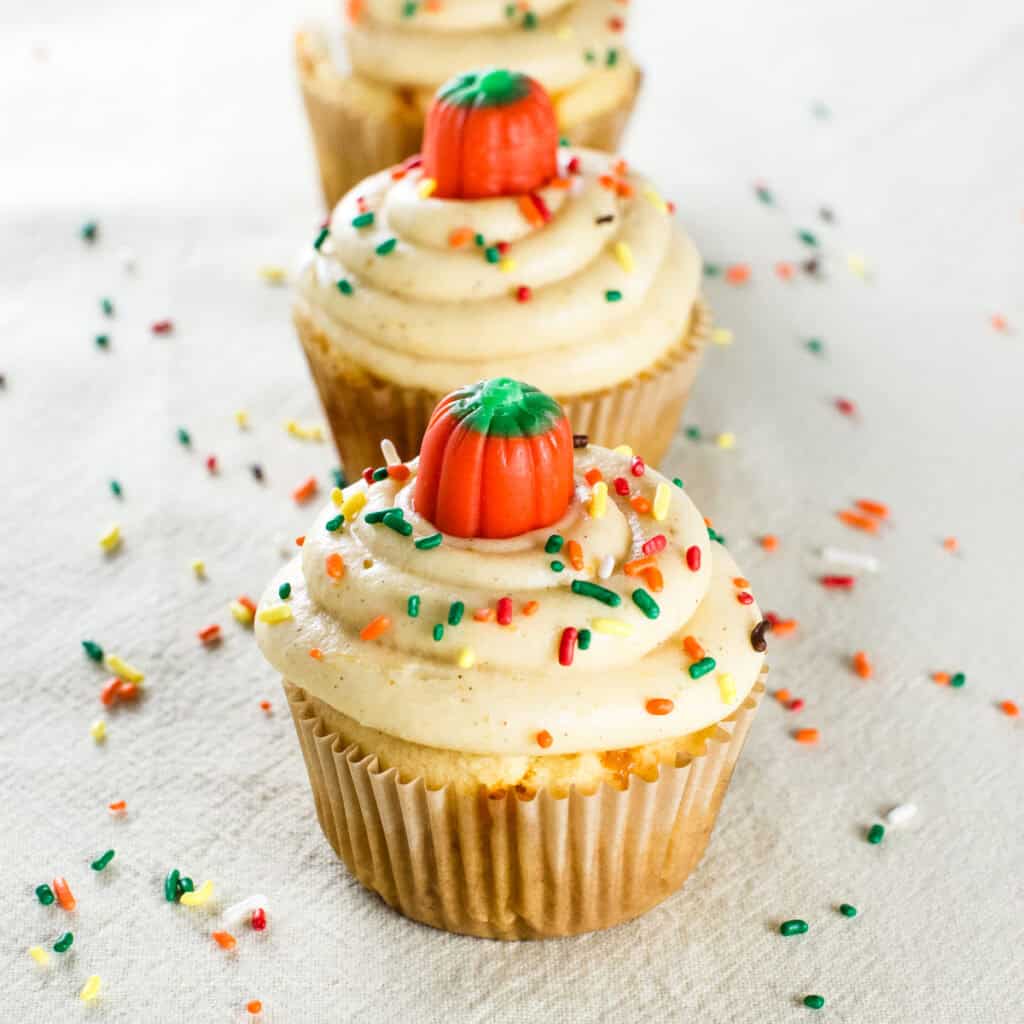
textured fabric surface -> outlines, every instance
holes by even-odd
[[[243,1022],[247,999],[262,999],[266,1022],[671,1020],[755,1024],[806,1019],[805,993],[827,997],[821,1020],[878,1024],[992,1024],[1022,1021],[1022,722],[999,713],[999,700],[1024,701],[1015,604],[1021,583],[1021,382],[1024,378],[1024,237],[1019,100],[1024,91],[1024,30],[1018,4],[926,2],[635,4],[634,44],[648,74],[627,149],[673,199],[709,262],[750,262],[747,286],[707,281],[709,299],[735,343],[710,350],[686,417],[706,434],[736,433],[732,451],[680,436],[666,461],[725,535],[765,606],[801,621],[796,634],[770,642],[771,681],[807,701],[798,714],[769,699],[758,716],[705,861],[681,893],[638,921],[604,934],[545,944],[502,944],[445,935],[404,921],[349,879],[320,832],[280,685],[225,607],[239,593],[255,594],[278,563],[277,538],[294,538],[311,518],[289,495],[311,473],[327,487],[331,450],[287,436],[284,420],[317,421],[316,397],[289,323],[287,294],[260,281],[261,264],[288,263],[319,222],[316,176],[290,60],[294,6],[210,0],[164,4],[38,2],[0,13],[0,93],[4,98],[0,243],[0,494],[3,580],[0,712],[1,1020],[29,1024],[61,1020]],[[172,866],[215,885],[220,906],[262,891],[270,898],[268,930],[239,929],[235,953],[215,946],[216,913],[165,904],[161,879]],[[89,738],[104,673],[81,653],[89,637],[147,671],[145,700],[110,714],[104,746]],[[883,568],[847,593],[822,590],[817,549],[826,543],[876,554]],[[890,502],[893,522],[876,538],[845,530],[833,513],[861,496]],[[807,257],[798,228],[821,236],[822,280],[779,280],[773,264]],[[894,802],[917,803],[918,818],[872,847],[864,832]],[[80,901],[74,915],[36,903],[32,888],[63,873]],[[25,953],[30,944],[50,945],[68,927],[76,934],[72,951],[41,969]],[[124,549],[104,558],[96,539],[112,520],[123,524]],[[88,1011],[75,996],[90,973],[103,978],[102,998]],[[854,650],[869,650],[877,673],[863,682],[847,666]],[[216,620],[226,632],[219,649],[202,649],[195,631]],[[807,935],[782,939],[777,924],[790,916],[810,921]],[[965,671],[964,689],[935,686],[930,671]],[[792,742],[797,723],[822,729],[817,748]],[[88,863],[110,846],[118,856],[101,876]],[[100,222],[97,244],[79,241],[81,222]],[[867,281],[847,270],[849,253],[864,254]],[[755,180],[774,190],[774,207],[755,201]],[[174,333],[153,337],[150,323],[172,317]],[[136,273],[121,270],[120,248],[136,253]],[[198,583],[188,564],[204,557],[209,579]],[[836,396],[856,402],[857,417],[837,413]],[[769,531],[781,540],[770,555],[755,540]],[[129,803],[123,821],[105,810],[117,798]],[[250,411],[249,432],[233,425],[237,408]],[[179,425],[192,431],[191,451],[174,440]],[[826,342],[819,358],[802,344],[814,335]],[[102,318],[100,297],[112,297],[117,317]],[[852,921],[835,911],[842,900],[860,908]],[[942,550],[944,535],[960,538],[959,555]]]

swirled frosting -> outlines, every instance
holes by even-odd
[[[504,540],[463,540],[445,536],[437,547],[425,549],[414,542],[436,533],[413,509],[416,461],[407,480],[358,481],[324,509],[306,536],[302,551],[266,589],[257,618],[257,639],[267,659],[289,680],[360,723],[411,742],[468,753],[518,755],[619,749],[691,734],[729,715],[752,689],[764,660],[749,638],[761,615],[727,550],[709,538],[709,529],[686,493],[652,469],[634,477],[628,455],[592,446],[575,454],[576,495],[563,519],[552,527]],[[566,665],[562,656],[565,629],[590,632]],[[594,469],[609,486],[604,511],[593,500]],[[643,575],[644,545],[652,541],[659,578]],[[378,514],[396,507],[412,530],[391,528]],[[337,529],[338,506],[349,508],[349,519]],[[630,495],[620,495],[613,483],[625,479]],[[290,596],[282,604],[278,587],[290,583]],[[551,745],[541,751],[537,737],[548,732]]]
[[[540,206],[527,197],[463,200],[430,198],[419,168],[373,175],[343,198],[299,277],[296,305],[348,360],[396,384],[445,392],[473,379],[502,375],[528,381],[557,396],[572,396],[612,386],[654,365],[686,336],[701,276],[701,260],[691,240],[675,225],[668,205],[648,181],[617,159],[593,151],[565,149],[559,154],[560,177],[537,193]]]
[[[536,78],[556,94],[600,77],[614,75],[627,64],[622,52],[625,7],[617,0],[535,0],[526,12],[501,0],[446,0],[442,3],[405,4],[400,0],[364,0],[346,38],[353,70],[370,79],[392,85],[434,89],[452,76],[474,67],[511,66]]]

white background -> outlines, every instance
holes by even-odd
[[[1024,359],[1024,24],[1019,3],[881,0],[634,4],[632,41],[648,76],[626,152],[661,184],[709,261],[752,265],[747,287],[708,282],[708,296],[736,342],[710,352],[686,421],[737,436],[735,450],[680,440],[666,463],[726,536],[766,607],[801,620],[797,635],[771,643],[772,680],[807,701],[798,715],[769,700],[759,716],[705,862],[683,892],[641,920],[608,933],[548,944],[503,945],[444,935],[405,922],[349,880],[318,831],[291,723],[272,673],[225,609],[231,597],[257,593],[278,562],[275,537],[299,534],[310,517],[288,495],[311,472],[327,484],[330,448],[288,438],[282,421],[320,416],[288,319],[288,293],[260,281],[261,264],[290,264],[320,218],[311,156],[290,62],[290,34],[301,13],[284,4],[227,1],[3,3],[0,31],[0,373],[2,582],[0,724],[1,1020],[245,1021],[245,1001],[260,997],[271,1021],[801,1021],[808,991],[827,997],[821,1021],[1020,1024],[1024,721],[1000,714],[999,700],[1024,701],[1019,625]],[[268,931],[238,930],[239,951],[226,955],[209,938],[216,916],[163,903],[160,880],[171,866],[215,883],[222,905],[261,890],[271,898]],[[78,646],[89,636],[148,671],[143,704],[111,715],[104,747],[89,738],[103,675]],[[815,551],[825,543],[876,553],[884,569],[846,594],[822,590]],[[859,496],[890,502],[893,524],[877,539],[848,532],[832,514]],[[779,281],[772,265],[807,255],[795,230],[816,231],[826,258],[821,280]],[[80,898],[74,916],[35,903],[33,887],[64,873]],[[887,807],[913,800],[919,817],[871,847],[863,833]],[[70,926],[74,950],[41,970],[24,951],[50,943]],[[123,523],[124,550],[104,559],[95,540],[112,519]],[[85,1010],[75,996],[89,973],[103,977],[102,1000]],[[214,620],[226,630],[219,650],[201,650],[194,631]],[[865,683],[847,668],[853,651],[869,650],[877,675]],[[966,671],[968,686],[956,692],[929,681],[933,670]],[[781,939],[777,923],[795,915],[811,922],[807,936]],[[789,738],[796,724],[821,728],[817,749]],[[79,241],[78,225],[92,217],[102,226],[96,246]],[[107,846],[118,856],[102,876],[87,866]],[[867,260],[866,282],[846,269],[851,252]],[[172,317],[174,335],[152,338],[149,323]],[[755,201],[756,180],[774,190],[774,208]],[[835,412],[837,395],[857,402],[857,419]],[[210,579],[197,583],[188,563],[204,556]],[[105,804],[126,798],[128,817],[113,821]],[[767,531],[782,542],[771,556],[755,543]],[[193,452],[174,442],[179,424],[193,432]],[[122,271],[120,248],[136,253],[137,273]],[[239,433],[231,416],[247,408],[253,429]],[[104,294],[118,306],[109,324],[97,310]],[[245,467],[263,463],[268,483],[257,486]],[[861,908],[852,922],[834,910],[844,900]],[[826,341],[822,358],[802,346],[811,335]],[[942,550],[944,535],[960,538],[960,555]],[[113,340],[104,354],[91,341],[103,329]],[[215,478],[202,465],[210,452],[222,463]],[[107,490],[113,476],[125,486],[120,503]]]

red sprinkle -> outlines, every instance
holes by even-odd
[[[701,551],[699,547],[695,545],[688,548],[686,552],[686,562],[689,569],[694,572],[699,571],[701,564]]]
[[[603,475],[599,469],[594,466],[583,475],[588,484],[592,487],[598,482],[603,481]]]
[[[215,455],[209,455],[205,462],[206,467],[211,474],[215,474],[218,470],[218,461]]]
[[[617,494],[621,496],[629,496],[629,482],[622,476],[614,478],[613,485]]]
[[[201,642],[205,644],[212,644],[219,640],[221,635],[221,628],[219,624],[212,624],[198,631],[198,637]]]
[[[535,192],[530,192],[529,198],[545,223],[551,222],[552,217],[551,212],[542,196]]]
[[[580,173],[580,160],[578,156],[573,156],[569,162],[566,169],[569,174],[576,174]]]
[[[261,907],[253,911],[251,918],[251,925],[254,930],[260,931],[265,930],[267,923],[266,911]]]
[[[517,301],[521,303],[528,302],[532,296],[532,290],[526,285],[521,285],[516,289],[515,296]]]
[[[640,477],[644,475],[646,467],[643,459],[639,456],[633,456],[630,460],[630,471],[633,476]]]
[[[513,611],[512,599],[506,596],[499,599],[497,603],[497,623],[503,626],[507,626],[511,624]]]
[[[747,591],[740,591],[736,596],[738,602],[743,605],[748,605],[752,604],[754,599],[752,594]]]
[[[305,544],[305,535],[301,535],[295,538],[295,542],[296,546],[301,547]]]
[[[641,549],[644,555],[650,555],[657,554],[664,550],[667,545],[667,538],[662,534],[657,534],[645,542]]]
[[[160,335],[171,333],[173,329],[173,323],[170,319],[158,320],[151,325],[151,330],[153,334]]]
[[[835,405],[838,411],[845,415],[852,415],[856,413],[856,406],[851,400],[843,398],[837,398],[835,401]]]
[[[559,647],[559,661],[560,665],[568,667],[573,663],[577,640],[578,632],[576,628],[572,627],[567,627],[562,631]]]
[[[855,577],[847,575],[828,575],[820,577],[820,581],[825,588],[840,589],[852,589],[855,583]]]
[[[791,700],[787,706],[788,710],[796,712],[802,710],[806,704],[802,698],[796,698]]]
[[[506,255],[509,249],[509,243],[506,241],[499,241],[495,243],[495,248],[500,255]]]

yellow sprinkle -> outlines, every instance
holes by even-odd
[[[630,623],[623,620],[611,618],[593,618],[590,623],[593,630],[600,633],[619,636],[630,636],[634,630],[634,626]]]
[[[635,268],[634,258],[630,246],[625,241],[618,241],[614,247],[614,254],[616,259],[624,271],[631,274]]]
[[[93,723],[90,729],[90,735],[96,743],[103,743],[106,737],[106,720],[100,719]]]
[[[726,704],[730,704],[736,701],[736,690],[734,678],[731,673],[723,673],[718,676],[718,683],[721,701]]]
[[[118,548],[122,540],[120,528],[119,524],[113,524],[99,539],[99,544],[102,549],[107,552],[111,552]]]
[[[574,31],[572,27],[568,25],[566,25],[557,29],[555,33],[556,38],[563,41],[571,40],[574,36]]]
[[[253,621],[253,613],[249,608],[237,601],[232,601],[229,606],[232,615],[235,620],[244,625],[251,625]]]
[[[716,438],[716,443],[719,448],[726,449],[731,449],[735,446],[736,438],[734,434],[730,432],[718,434]]]
[[[401,462],[394,444],[390,439],[384,438],[380,444],[382,455],[387,466],[397,465]]]
[[[669,485],[663,481],[657,484],[652,509],[654,519],[658,521],[663,521],[667,514],[671,499],[671,493]]]
[[[713,343],[723,346],[732,344],[735,335],[731,329],[723,327],[718,327],[713,329],[711,336]]]
[[[668,205],[662,196],[652,187],[648,186],[644,192],[645,197],[658,209],[664,213],[669,213]]]
[[[851,273],[862,279],[866,278],[868,270],[865,258],[860,253],[850,253],[847,258],[847,266]]]
[[[90,1002],[98,996],[100,991],[101,980],[99,975],[92,975],[87,980],[79,994],[80,1000],[84,1002]]]
[[[322,427],[318,425],[305,426],[294,420],[288,420],[285,424],[285,428],[290,435],[301,440],[318,441],[323,441],[324,437],[324,433]]]
[[[501,259],[498,265],[500,270],[506,273],[513,272],[517,266],[516,260],[506,257]]]
[[[46,965],[49,961],[50,957],[47,951],[38,946],[33,946],[28,949],[28,952],[35,962],[41,965]]]
[[[629,445],[622,444],[612,449],[613,453],[619,455],[629,458],[633,455],[633,450]]]
[[[123,680],[128,682],[137,683],[142,683],[145,677],[143,673],[124,661],[117,654],[108,654],[105,659],[106,667],[113,673]]]
[[[339,508],[342,506],[344,499],[343,491],[339,487],[334,487],[331,492],[330,495],[331,500],[334,505]]]
[[[341,513],[345,516],[346,522],[351,523],[368,501],[364,490],[360,490],[352,493],[343,503],[340,508]]]
[[[249,426],[249,416],[247,411],[241,409],[234,412],[234,419],[239,429],[246,430]]]
[[[466,669],[470,668],[476,663],[476,656],[474,650],[468,646],[460,650],[457,659],[458,667]]]
[[[200,888],[191,892],[183,893],[180,898],[180,903],[187,906],[200,906],[206,903],[213,893],[213,885],[212,881],[206,880]]]
[[[433,194],[437,187],[437,181],[432,178],[425,178],[418,184],[418,193],[421,198],[427,198]]]
[[[191,561],[190,566],[195,576],[200,579],[204,579],[206,575],[206,569],[204,560],[197,558]]]
[[[288,620],[292,618],[292,610],[289,604],[283,603],[277,605],[261,608],[258,613],[257,617],[260,622],[271,624],[279,623]]]
[[[260,275],[268,284],[277,285],[285,283],[287,279],[287,272],[285,268],[277,265],[264,265],[259,270]]]
[[[607,504],[607,483],[603,481],[599,481],[594,484],[588,510],[592,518],[601,518],[605,515]]]

